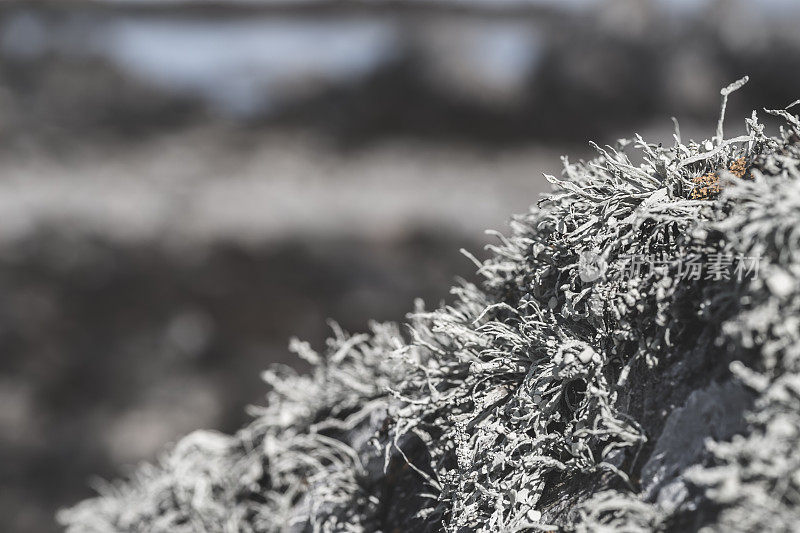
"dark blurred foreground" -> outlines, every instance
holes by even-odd
[[[260,370],[274,361],[296,364],[285,349],[292,334],[320,345],[330,316],[351,332],[363,329],[369,319],[402,320],[417,295],[436,305],[456,275],[472,277],[473,266],[457,252],[462,246],[478,252],[485,241],[481,228],[501,229],[509,213],[523,210],[546,188],[540,172],[558,172],[558,153],[584,156],[590,139],[608,142],[633,130],[669,142],[672,115],[680,119],[684,133],[711,136],[718,111],[719,88],[747,73],[753,81],[730,103],[731,128],[753,107],[782,107],[800,95],[800,18],[792,3],[611,1],[563,11],[546,2],[523,5],[384,4],[216,5],[5,2],[0,9],[0,286],[0,515],[9,531],[53,531],[53,510],[89,495],[89,476],[115,477],[137,461],[153,458],[166,443],[198,427],[232,431],[246,421],[245,404],[261,402]]]

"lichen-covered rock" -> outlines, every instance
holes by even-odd
[[[149,532],[376,531],[689,531],[793,531],[800,525],[800,120],[788,110],[767,111],[784,122],[776,136],[768,136],[754,113],[743,136],[725,140],[721,126],[728,94],[742,85],[742,80],[723,90],[723,114],[716,135],[708,141],[683,143],[677,130],[672,147],[649,144],[639,137],[602,149],[592,162],[565,163],[562,177],[547,176],[555,189],[526,214],[514,217],[510,236],[499,235],[489,260],[478,263],[481,286],[463,283],[453,289],[454,303],[431,312],[418,305],[407,329],[375,324],[369,335],[348,336],[337,329],[321,355],[298,341],[292,348],[314,366],[309,376],[275,368],[264,375],[273,389],[252,423],[232,437],[200,432],[181,441],[158,465],[144,467],[133,479],[104,489],[100,496],[59,513],[69,532],[145,531]],[[644,162],[636,166],[625,152],[637,149]],[[713,195],[709,191],[706,176],[714,176]]]

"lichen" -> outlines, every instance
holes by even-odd
[[[768,112],[785,121],[777,135],[767,136],[755,113],[746,122],[748,134],[724,140],[722,127],[727,96],[747,80],[723,89],[723,113],[715,136],[709,141],[683,143],[677,127],[673,146],[665,147],[636,138],[598,149],[596,159],[574,163],[565,158],[561,177],[546,176],[555,189],[524,214],[512,218],[510,234],[488,247],[492,257],[477,264],[480,284],[462,282],[453,289],[453,303],[431,311],[418,304],[405,331],[391,324],[373,325],[371,334],[349,336],[337,329],[322,354],[297,341],[292,348],[314,366],[309,376],[275,368],[264,375],[272,390],[251,424],[232,437],[203,433],[185,438],[155,466],[144,466],[132,480],[105,488],[100,495],[59,514],[68,531],[339,531],[638,531],[707,529],[711,531],[791,531],[800,521],[800,148],[800,120],[786,109]],[[722,168],[719,193],[698,199],[696,178]],[[722,269],[736,259],[757,258],[759,271],[746,276]],[[705,276],[685,276],[684,261],[700,258],[714,264]],[[644,269],[630,270],[631,257],[649,257]],[[638,149],[644,162],[635,166],[626,152]],[[705,436],[664,434],[694,432],[704,425]]]

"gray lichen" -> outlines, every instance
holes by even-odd
[[[477,262],[481,286],[463,282],[453,289],[454,303],[429,312],[419,304],[405,331],[392,324],[372,324],[370,334],[350,336],[337,329],[322,354],[295,340],[291,348],[314,366],[308,375],[277,367],[264,375],[271,388],[266,407],[255,412],[254,422],[231,437],[203,431],[186,437],[156,465],[142,467],[133,479],[103,488],[100,495],[59,514],[69,533],[119,531],[175,532],[356,531],[686,531],[793,531],[800,521],[800,120],[787,109],[767,112],[784,122],[777,134],[768,136],[754,113],[746,122],[748,134],[725,140],[722,127],[725,100],[745,79],[723,90],[723,114],[716,135],[708,141],[683,143],[676,128],[675,143],[667,148],[636,138],[601,148],[593,161],[570,163],[565,157],[562,177],[547,176],[555,188],[526,213],[512,218],[510,236],[499,235],[487,262]],[[702,260],[708,269],[693,276],[686,264]],[[758,272],[734,270],[745,260],[757,261]],[[626,154],[635,149],[643,162],[637,165]],[[648,260],[633,268],[637,256]]]

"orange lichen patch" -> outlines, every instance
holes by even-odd
[[[738,178],[745,178],[748,169],[747,162],[745,157],[740,157],[732,162],[729,168],[730,172]]]
[[[717,172],[710,172],[703,175],[693,178],[694,187],[690,195],[690,199],[712,199],[717,197],[722,189],[719,176]],[[732,162],[729,166],[728,170],[738,178],[746,179],[748,172],[748,167],[746,157],[740,157]]]
[[[721,192],[721,186],[719,182],[719,176],[715,173],[708,173],[694,178],[693,177],[693,182],[695,185],[690,196],[691,199],[709,199],[714,198]]]

